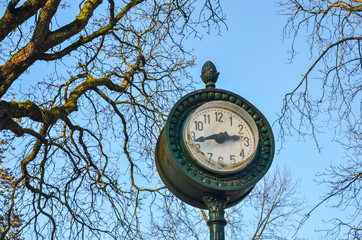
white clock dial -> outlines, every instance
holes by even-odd
[[[249,164],[256,152],[259,138],[256,124],[249,114],[239,106],[229,102],[223,101],[214,101],[203,104],[195,110],[187,120],[184,129],[184,143],[187,150],[197,164],[211,171],[218,173],[232,173],[240,170],[244,168]]]

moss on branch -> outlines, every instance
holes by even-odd
[[[44,5],[46,1],[44,0],[29,0],[25,2],[20,7],[16,8],[15,9],[15,5],[10,2],[3,16],[0,20],[0,41],[2,41],[9,33],[15,29],[24,22],[37,13],[38,10]]]
[[[12,118],[21,118],[25,117],[29,118],[34,121],[49,124],[53,124],[60,119],[64,119],[68,116],[73,112],[78,110],[78,106],[77,102],[80,97],[86,92],[95,88],[99,86],[105,86],[109,89],[113,91],[120,92],[124,92],[126,86],[120,86],[114,83],[108,78],[95,79],[89,74],[86,81],[82,83],[71,91],[69,97],[63,105],[59,106],[53,106],[50,110],[41,108],[35,103],[31,101],[19,102],[14,102],[0,101],[0,118],[2,126],[2,129],[9,129],[13,131],[16,135],[20,136],[24,135],[20,127],[16,122],[12,121]],[[11,124],[7,127],[3,124]]]

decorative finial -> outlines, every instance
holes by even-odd
[[[202,81],[206,84],[206,88],[215,88],[215,84],[218,78],[219,72],[217,72],[215,65],[210,61],[206,61],[202,68],[201,75]]]

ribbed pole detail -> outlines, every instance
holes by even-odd
[[[209,216],[208,223],[207,221],[210,231],[210,240],[225,240],[225,235],[224,228],[227,222],[226,221],[224,217],[224,211],[228,198],[224,196],[220,195],[208,194],[203,195],[203,200],[208,208],[209,212]]]

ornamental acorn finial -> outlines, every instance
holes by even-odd
[[[215,65],[210,61],[206,61],[202,68],[201,75],[202,81],[206,84],[206,88],[215,88],[215,84],[218,78],[219,72],[217,72]]]

